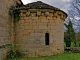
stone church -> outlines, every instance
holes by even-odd
[[[17,52],[18,50],[23,56],[34,57],[43,56],[47,56],[59,54],[64,52],[64,20],[66,19],[67,15],[65,12],[57,8],[40,1],[29,3],[25,5],[24,6],[22,2],[20,1],[22,0],[1,0],[0,3],[0,58],[1,56],[0,60],[6,57],[7,56],[7,52],[11,49],[7,47],[10,45],[13,46],[16,48]]]

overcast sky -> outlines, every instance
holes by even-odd
[[[67,12],[67,10],[68,10],[70,5],[69,4],[68,2],[72,1],[70,0],[23,0],[21,1],[25,4],[31,3],[32,2],[41,1],[48,4],[53,6],[59,8],[64,11]]]

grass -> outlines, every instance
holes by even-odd
[[[80,47],[80,41],[77,41],[76,43],[76,47]],[[75,46],[74,42],[71,42],[71,46],[69,47],[75,47]],[[64,47],[66,47],[66,43],[64,41]]]
[[[15,59],[17,58],[11,59],[7,59],[10,60],[80,60],[80,53],[65,53],[63,54],[54,56],[44,57],[37,57],[25,58],[21,58]]]

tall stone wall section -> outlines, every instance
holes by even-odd
[[[9,14],[9,10],[11,6],[14,6],[14,1],[12,0],[0,0],[0,60],[4,60],[7,54],[9,44],[10,46],[11,44],[11,20],[12,20]]]
[[[20,17],[21,17],[19,21],[17,22],[16,23],[16,28],[15,26],[16,30],[16,46],[18,51],[19,49],[19,52],[26,56],[32,57],[41,56],[48,56],[57,54],[65,52],[64,51],[64,42],[63,40],[64,36],[64,32],[63,34],[64,28],[63,29],[64,23],[64,21],[66,17],[64,13],[60,11],[56,11],[49,9],[29,9],[27,10],[20,10]],[[49,33],[49,39],[50,37],[49,42],[50,40],[49,45],[45,45],[45,33]]]

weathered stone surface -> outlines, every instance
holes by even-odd
[[[37,12],[38,9],[29,9],[27,10],[33,13]]]
[[[43,56],[47,56],[63,53],[64,51],[64,46],[62,45],[63,43],[63,34],[64,36],[63,32],[64,28],[63,30],[63,24],[64,26],[63,21],[60,17],[62,15],[57,15],[59,14],[63,14],[58,12],[56,13],[51,13],[55,11],[50,10],[46,10],[45,12],[38,12],[40,11],[42,11],[38,9],[37,13],[36,11],[35,13],[38,15],[33,14],[33,12],[30,12],[30,15],[22,18],[24,18],[24,20],[20,20],[20,24],[19,22],[20,25],[16,25],[21,28],[18,29],[20,30],[19,32],[16,28],[16,31],[19,33],[23,32],[23,36],[20,36],[20,38],[17,38],[17,48],[19,45],[18,44],[22,43],[20,44],[22,44],[20,48],[20,49],[24,49],[23,50],[19,50],[23,52],[20,53],[24,53],[23,54],[28,56],[31,57]],[[45,42],[45,33],[49,33],[49,45],[46,45]],[[18,33],[16,37],[19,37]],[[46,16],[45,13],[49,14]],[[36,16],[32,16],[32,14],[34,15]],[[25,44],[26,48],[24,46]],[[25,40],[23,41],[21,40]],[[26,43],[25,41],[26,40]]]
[[[37,16],[40,16],[41,14],[41,12],[37,12]]]
[[[45,12],[45,16],[49,16],[49,12]]]
[[[21,7],[16,8],[18,7],[16,7],[13,9],[17,11],[20,8],[20,20],[15,22],[16,23],[12,23],[14,22],[14,17],[11,16],[11,18],[9,14],[8,15],[9,11],[9,8],[14,5],[15,5],[15,2],[12,0],[10,0],[8,3],[8,0],[4,1],[5,0],[1,0],[0,3],[0,48],[1,46],[0,51],[0,60],[1,60],[5,59],[8,49],[9,48],[4,48],[5,46],[3,45],[10,44],[14,45],[14,41],[16,41],[16,47],[20,53],[29,57],[47,56],[63,53],[64,52],[63,39],[64,35],[63,37],[64,34],[63,33],[64,29],[63,28],[64,22],[63,22],[66,17],[66,14],[62,11],[56,8],[45,4],[39,1],[35,3],[40,4],[38,5],[37,5],[33,7],[31,7],[35,4],[33,2],[32,6],[31,4],[27,5],[25,5],[27,9],[26,10],[24,6],[23,5],[21,9]],[[46,33],[50,34],[49,35],[49,45],[46,44]],[[20,0],[15,0],[16,2]]]
[[[3,45],[12,44],[13,42],[11,42],[11,37],[12,35],[11,34],[14,33],[10,31],[13,30],[12,28],[13,28],[13,25],[11,25],[12,24],[12,20],[10,14],[9,15],[10,7],[15,5],[15,2],[13,0],[2,0],[0,1],[0,47],[2,46],[4,46],[4,47],[0,48],[0,60],[4,60],[5,59],[8,51],[8,48],[4,48],[5,46]],[[16,0],[15,0],[16,1]],[[17,0],[18,1],[18,0]],[[13,38],[14,39],[14,38]]]
[[[31,16],[34,17],[36,16],[36,13],[31,13]]]
[[[26,12],[26,16],[30,16],[30,12],[28,12],[30,11]]]
[[[20,12],[24,13],[28,11],[26,10],[20,10]]]

